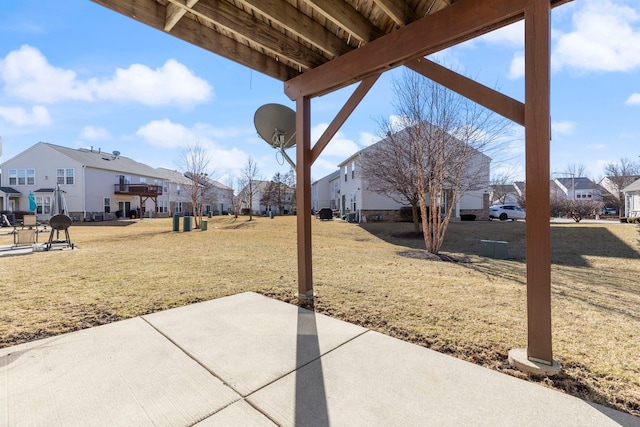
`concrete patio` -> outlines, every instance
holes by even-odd
[[[244,293],[7,348],[0,349],[0,426],[263,426],[374,426],[459,425],[515,426],[640,426],[640,418],[625,414],[356,326],[253,293]]]

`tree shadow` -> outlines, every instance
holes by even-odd
[[[640,259],[640,250],[631,246],[619,238],[605,227],[593,227],[569,224],[551,227],[551,264],[581,267],[590,267],[588,256],[628,259]],[[481,240],[499,240],[508,242],[509,260],[526,261],[526,222],[509,222],[503,223],[494,221],[492,222],[464,222],[451,224],[441,250],[446,253],[461,253],[467,255],[481,255]],[[387,242],[397,246],[413,249],[426,249],[421,235],[406,231],[407,224],[366,223],[361,225],[362,229]],[[629,227],[629,232],[638,232],[635,228]]]

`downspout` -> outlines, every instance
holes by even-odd
[[[82,201],[83,221],[86,217],[86,165],[83,165],[82,168]]]

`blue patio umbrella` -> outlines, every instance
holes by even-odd
[[[37,208],[37,205],[33,191],[30,191],[28,194],[29,209],[28,209],[31,213],[31,211],[35,212]]]

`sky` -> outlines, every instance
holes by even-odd
[[[185,148],[198,143],[209,152],[209,174],[222,182],[238,174],[251,156],[257,163],[261,178],[270,179],[276,172],[287,173],[290,165],[257,135],[253,120],[255,111],[264,104],[277,103],[295,109],[294,103],[285,96],[283,83],[154,29],[87,0],[1,0],[0,5],[0,136],[2,140],[1,164],[40,141],[73,148],[92,148],[121,154],[156,168],[182,169]],[[572,165],[584,165],[587,176],[597,180],[604,175],[604,165],[625,158],[640,161],[640,3],[636,0],[578,0],[552,10],[551,139],[551,171],[560,177]],[[524,98],[524,39],[522,22],[510,26],[434,55],[433,59],[523,102]],[[379,122],[394,116],[392,82],[403,72],[399,69],[384,73],[311,168],[313,180],[334,172],[340,162],[379,139]],[[312,140],[317,140],[353,91],[354,85],[311,101]],[[513,139],[504,151],[508,162],[494,162],[492,174],[509,172],[514,179],[524,179],[524,128],[513,124]],[[287,153],[295,159],[295,149]]]

